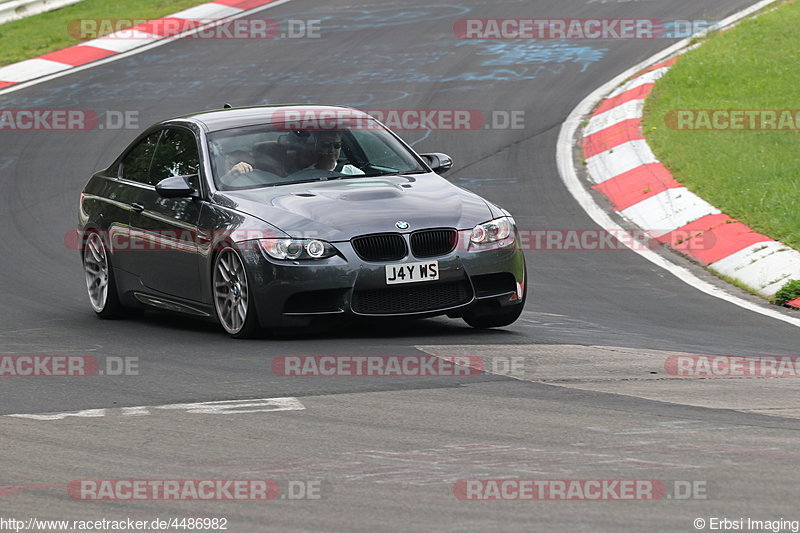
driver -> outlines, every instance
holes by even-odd
[[[323,170],[332,171],[344,175],[364,175],[363,171],[352,165],[338,162],[342,146],[341,132],[333,131],[314,132],[299,149],[297,156],[297,168],[293,171],[310,170]]]

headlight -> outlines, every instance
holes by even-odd
[[[271,258],[279,260],[308,260],[321,259],[331,257],[337,254],[336,249],[330,244],[324,241],[318,240],[294,239],[259,239],[259,243],[261,247]]]
[[[474,227],[470,237],[471,242],[480,245],[505,240],[511,235],[513,228],[513,220],[507,217],[501,217]]]

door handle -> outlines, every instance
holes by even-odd
[[[135,212],[140,213],[144,211],[144,206],[138,203],[135,203],[131,205],[131,209]]]

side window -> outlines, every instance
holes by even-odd
[[[146,137],[141,141],[127,154],[122,163],[122,177],[125,179],[142,183],[148,183],[148,173],[153,156],[161,131],[158,131]]]
[[[156,148],[150,173],[150,183],[154,185],[166,178],[175,176],[197,174],[199,170],[199,156],[195,136],[189,131],[180,129],[166,129]],[[195,187],[199,187],[199,180],[195,178],[188,181]]]

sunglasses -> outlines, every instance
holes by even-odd
[[[326,148],[330,148],[341,149],[343,143],[339,142],[321,142],[317,145]]]

